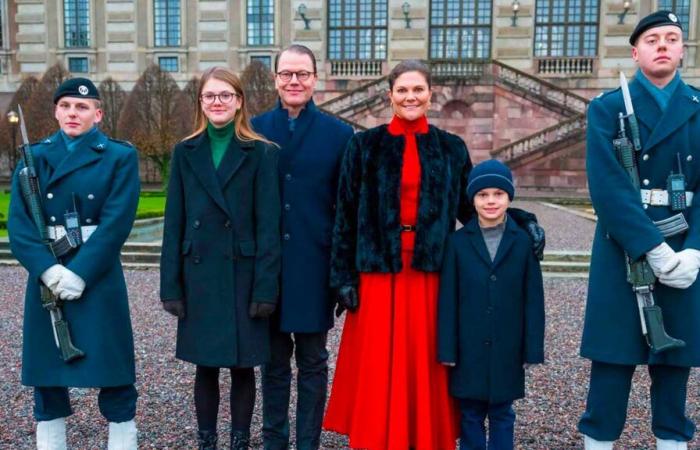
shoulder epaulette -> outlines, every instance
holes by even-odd
[[[109,137],[108,139],[113,142],[114,142],[131,147],[135,147],[131,142],[124,140],[120,140],[113,138]]]

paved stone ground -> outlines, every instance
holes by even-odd
[[[585,403],[589,362],[578,357],[586,284],[585,280],[552,279],[545,281],[547,317],[546,365],[533,367],[528,377],[528,397],[516,403],[518,417],[516,433],[517,448],[531,450],[582,449],[582,442],[576,430],[576,423]],[[135,336],[138,386],[140,394],[137,417],[140,434],[140,449],[195,449],[193,437],[196,430],[192,397],[194,366],[174,359],[175,320],[162,311],[157,298],[158,276],[157,271],[128,271],[127,276]],[[19,380],[21,365],[22,302],[25,274],[22,268],[0,268],[1,307],[0,315],[0,449],[29,449],[34,445],[31,390],[21,386]],[[96,390],[73,390],[72,395],[75,414],[68,420],[70,449],[105,449],[107,424],[97,411]],[[519,205],[536,213],[548,232],[549,249],[588,249],[593,228],[592,222],[561,212],[555,212],[538,204],[526,202]],[[648,402],[649,376],[642,368],[637,372],[630,400],[628,423],[617,449],[652,449],[654,439],[649,430],[650,420]],[[700,374],[693,370],[688,393],[688,415],[700,425]],[[322,447],[326,449],[348,448],[344,436],[323,432]],[[258,397],[253,422],[253,448],[261,448],[261,411]],[[335,365],[342,321],[330,334],[331,366]],[[222,436],[228,431],[228,401],[222,401],[219,425]],[[228,399],[229,377],[224,374],[221,379],[222,399]],[[690,449],[700,449],[700,438],[690,443]],[[569,241],[568,233],[576,234]]]

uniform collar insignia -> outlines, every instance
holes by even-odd
[[[698,96],[694,95],[692,97],[692,101],[696,103],[700,103],[700,98],[699,100]]]

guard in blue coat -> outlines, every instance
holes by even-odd
[[[29,273],[26,290],[23,337],[22,384],[34,387],[34,415],[37,421],[37,448],[42,449],[66,449],[65,418],[72,414],[67,387],[100,387],[98,403],[102,414],[109,422],[109,449],[136,449],[136,430],[134,422],[137,394],[134,387],[135,377],[133,342],[126,287],[120,259],[120,250],[130,231],[135,217],[140,188],[136,150],[130,144],[110,139],[96,127],[102,116],[98,91],[90,79],[74,78],[61,83],[54,96],[55,116],[61,129],[53,135],[31,146],[42,196],[42,209],[50,238],[61,238],[76,212],[83,243],[62,257],[61,265],[40,237],[21,192],[17,172],[13,178],[8,227],[11,248],[14,255]],[[43,284],[64,301],[63,314],[70,325],[73,343],[86,354],[83,358],[65,363],[55,343],[49,312],[41,307],[39,283]]]
[[[696,429],[685,413],[686,391],[690,368],[700,366],[700,284],[695,282],[700,264],[700,151],[696,141],[700,133],[700,91],[682,81],[677,70],[683,53],[682,30],[677,17],[669,11],[659,11],[642,19],[631,36],[632,55],[640,68],[628,88],[639,125],[642,149],[637,156],[641,192],[635,189],[627,174],[616,159],[613,141],[618,135],[618,114],[626,111],[621,90],[617,89],[593,99],[588,110],[587,165],[590,194],[598,219],[593,246],[581,355],[592,360],[589,392],[586,410],[579,423],[579,429],[585,436],[585,449],[610,449],[623,430],[631,381],[636,365],[647,365],[652,382],[651,391],[652,427],[659,450],[686,449]],[[643,336],[637,300],[626,278],[625,253],[633,260],[645,257],[658,279],[653,292],[657,304],[662,308],[665,327],[668,334],[685,342],[685,346],[660,353],[652,353]],[[665,237],[653,222],[678,215],[689,226],[685,232]],[[670,182],[682,173],[684,180],[679,191]],[[684,202],[668,202],[673,195],[685,196]]]
[[[297,449],[319,449],[321,425],[327,392],[328,377],[326,340],[328,331],[333,325],[334,294],[329,287],[330,249],[334,217],[338,175],[343,151],[354,130],[350,127],[318,110],[312,98],[316,81],[316,61],[312,52],[304,46],[294,45],[279,53],[275,62],[275,82],[280,99],[276,108],[253,119],[253,128],[267,138],[280,145],[279,170],[282,207],[282,268],[279,313],[273,317],[271,345],[272,359],[263,369],[263,435],[265,449],[287,449],[289,444],[289,423],[288,414],[291,380],[290,358],[295,354],[298,369],[297,438]]]
[[[441,272],[438,305],[438,360],[453,368],[450,372],[450,394],[459,400],[461,412],[460,450],[479,450],[487,448],[484,420],[489,419],[488,448],[494,450],[513,450],[515,413],[512,408],[513,401],[525,396],[524,365],[542,363],[544,359],[544,292],[539,262],[531,250],[530,238],[507,213],[507,208],[515,193],[510,170],[500,161],[488,160],[475,166],[469,175],[467,193],[477,213],[465,226],[448,237]]]

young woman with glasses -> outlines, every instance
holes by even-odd
[[[216,449],[220,367],[229,368],[231,373],[231,449],[248,449],[249,431],[255,398],[254,366],[266,363],[270,358],[268,317],[276,308],[280,264],[280,207],[276,147],[251,129],[243,90],[239,80],[229,69],[214,66],[203,74],[198,93],[199,101],[193,133],[174,147],[166,207],[161,264],[161,297],[164,309],[178,318],[176,358],[196,364],[194,395],[200,449]]]

